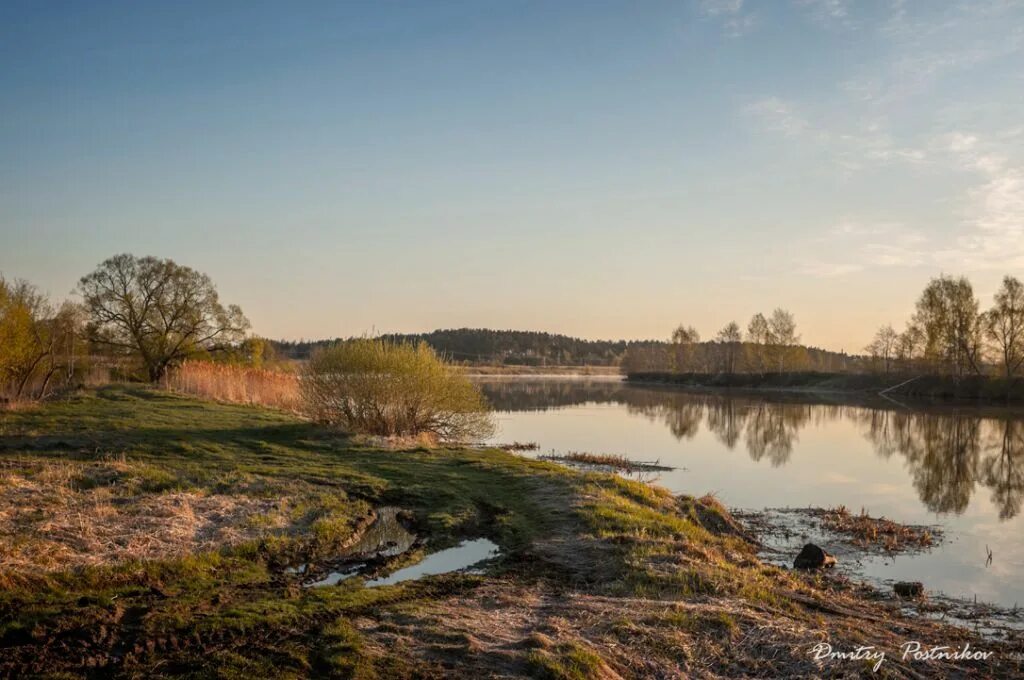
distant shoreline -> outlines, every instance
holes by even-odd
[[[956,380],[948,376],[901,374],[850,374],[810,372],[751,374],[679,374],[660,372],[627,373],[625,379],[629,384],[669,386],[683,388],[740,390],[753,392],[838,393],[895,398],[899,397],[934,400],[994,403],[1024,403],[1024,378],[1005,379],[986,376],[971,376]]]
[[[496,366],[488,365],[459,365],[460,370],[469,377],[548,377],[552,376],[579,377],[593,377],[624,376],[618,366],[541,366],[507,365]]]

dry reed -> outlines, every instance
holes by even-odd
[[[659,461],[644,462],[632,460],[621,454],[598,454],[571,451],[562,455],[554,454],[537,456],[539,459],[585,466],[602,467],[607,467],[628,472],[647,471],[671,471],[676,468],[661,465]]]
[[[190,361],[169,372],[163,382],[165,388],[177,392],[222,402],[252,404],[292,411],[298,411],[300,407],[300,396],[298,378],[295,374],[281,371],[199,361]]]
[[[889,551],[896,551],[912,547],[931,547],[937,538],[934,528],[901,524],[883,517],[877,518],[869,516],[863,508],[859,515],[851,512],[844,506],[821,510],[822,523],[828,529],[851,536],[857,544],[862,546],[875,545],[880,546]]]

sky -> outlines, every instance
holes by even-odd
[[[467,326],[543,330],[591,338],[666,338],[682,322],[709,337],[725,324],[782,306],[794,314],[804,343],[856,353],[885,322],[901,329],[927,280],[942,273],[968,275],[985,306],[1005,273],[1024,277],[1024,3],[1019,1],[723,0],[540,2],[44,2],[7,0],[0,4],[0,274],[30,280],[57,299],[73,298],[77,280],[116,252],[167,257],[211,275],[225,302],[240,304],[259,334],[280,339],[318,338]]]

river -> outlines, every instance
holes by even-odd
[[[478,383],[499,414],[497,442],[538,442],[541,454],[577,452],[624,454],[633,460],[656,461],[677,469],[662,473],[657,482],[674,492],[700,495],[711,492],[730,508],[748,509],[843,506],[905,523],[939,525],[946,536],[936,548],[920,554],[868,558],[863,565],[864,574],[874,581],[922,580],[927,588],[954,597],[1012,606],[1024,602],[1024,536],[1021,504],[1024,493],[1024,413],[1017,409],[968,405],[901,403],[882,398],[863,399],[840,395],[698,393],[670,388],[635,386],[616,379],[479,379]]]

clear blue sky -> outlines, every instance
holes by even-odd
[[[843,0],[656,2],[410,2],[406,3],[44,2],[7,0],[0,10],[0,273],[31,280],[60,299],[103,258],[122,251],[170,257],[212,275],[226,301],[240,303],[261,335],[295,338],[469,326],[550,330],[588,337],[664,337],[681,321],[709,336],[727,321],[783,305],[795,313],[805,342],[857,351],[883,322],[901,326],[927,279],[941,272],[969,274],[986,303],[1003,272],[1024,275],[1024,13],[1021,2],[847,2]]]

